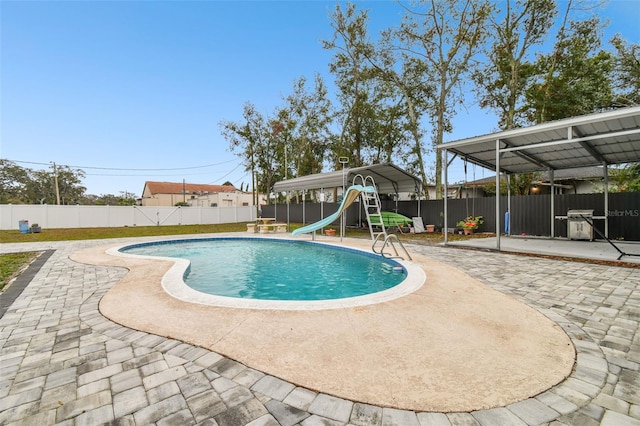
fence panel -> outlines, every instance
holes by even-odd
[[[510,225],[512,235],[520,235],[522,234],[540,236],[550,236],[551,213],[550,208],[550,195],[527,195],[512,197],[511,200]],[[555,202],[555,212],[559,211],[561,200],[556,195]],[[506,210],[506,202],[505,204],[505,212]]]
[[[221,223],[227,223],[238,222],[238,221],[235,208],[227,207],[220,207],[219,210],[219,217],[221,221]]]
[[[248,222],[253,221],[256,216],[255,207],[251,206],[233,207],[157,207],[123,206],[39,205],[8,205],[0,205],[0,230],[19,229],[19,221],[27,220],[30,225],[37,224],[43,229],[69,228],[110,227],[139,226],[209,224]]]
[[[617,193],[610,197],[609,204],[609,208],[607,213],[609,218],[609,231],[610,235],[616,235],[616,238],[622,238],[632,241],[640,241],[640,193]]]
[[[0,210],[0,218],[2,226],[2,229],[19,229],[19,221],[24,220],[28,220],[30,225],[37,224],[42,227],[48,227],[48,217],[47,208],[36,208],[40,206],[33,206],[29,205],[22,209],[15,209],[11,204],[10,207],[5,209]]]
[[[188,208],[178,210],[179,215],[178,219],[180,224],[186,223],[193,224],[202,224],[202,217],[200,208],[194,209]]]
[[[135,211],[132,206],[125,207],[121,206],[104,206],[104,208],[96,209],[92,206],[76,206],[77,210],[77,223],[73,226],[63,226],[66,227],[77,227],[81,228],[94,227],[115,227],[132,226],[134,223]],[[58,207],[66,207],[64,206],[55,206]]]
[[[568,210],[577,209],[585,209],[594,210],[594,216],[603,216],[607,213],[609,220],[609,238],[633,241],[640,241],[640,191],[631,193],[609,193],[609,210],[604,212],[604,194],[577,194],[555,195],[554,200],[554,216],[565,216]],[[551,196],[543,195],[511,196],[510,226],[512,235],[551,236]],[[469,216],[483,216],[484,223],[478,230],[482,232],[495,232],[495,197],[448,200],[448,227],[455,229],[458,222]],[[275,217],[280,221],[284,221],[312,223],[337,211],[338,203],[305,203],[303,220],[303,204],[291,204],[288,208],[286,204],[262,206],[263,216]],[[444,200],[422,200],[420,204],[420,214],[424,224],[433,224],[438,232],[444,227]],[[414,201],[400,201],[382,200],[382,210],[395,211],[409,217],[418,216],[418,203]],[[358,202],[348,208],[346,216],[347,225],[355,225],[364,215]],[[500,200],[500,232],[504,232],[505,216],[507,209],[507,196],[502,196]],[[555,220],[555,237],[566,237],[567,226],[566,221]],[[596,219],[595,227],[604,233],[604,222]]]
[[[89,227],[97,227],[102,223],[106,223],[110,226],[116,226],[110,223],[117,223],[118,219],[111,220],[111,216],[116,214],[117,210],[111,210],[109,205],[104,209],[91,209],[91,206],[75,206],[77,211],[75,212],[77,221],[74,227],[84,228]],[[127,215],[122,210],[121,212],[120,217]],[[66,206],[55,206],[64,208]]]

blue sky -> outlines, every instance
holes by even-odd
[[[244,102],[252,102],[265,116],[270,114],[292,90],[293,81],[304,75],[310,80],[317,71],[332,88],[333,78],[327,70],[333,54],[322,49],[321,40],[332,38],[329,16],[337,3],[328,1],[1,1],[0,9],[0,157],[33,169],[46,168],[53,162],[83,168],[87,175],[83,182],[91,194],[118,194],[124,190],[140,195],[146,180],[220,184],[228,180],[237,186],[251,181],[237,157],[228,150],[228,143],[220,134],[219,121],[240,120]],[[603,39],[620,32],[627,41],[640,43],[640,2],[633,0],[611,0],[598,14],[611,21]],[[472,96],[467,97],[467,110],[461,110],[454,122],[455,129],[447,141],[493,132],[498,124],[495,118],[474,106]],[[401,8],[390,1],[370,1],[358,3],[369,10],[374,31],[399,23]],[[464,180],[460,163],[449,172],[453,180]],[[476,178],[491,175],[478,169]]]

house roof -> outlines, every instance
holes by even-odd
[[[572,180],[599,180],[604,178],[604,171],[603,167],[584,167],[580,168],[568,169],[554,171],[554,182]],[[487,183],[491,183],[495,184],[495,176],[489,176],[489,177],[467,182],[466,185],[478,185]],[[541,182],[550,182],[550,175],[548,171],[537,172],[538,178],[534,181]],[[505,176],[500,179],[506,180]]]
[[[365,177],[372,176],[377,186],[380,193],[419,192],[422,186],[421,180],[402,169],[390,163],[367,166],[352,168],[325,173],[309,175],[277,182],[273,188],[274,192],[282,192],[298,190],[320,189],[324,188],[329,189],[343,186],[343,172],[344,174],[344,185],[349,186],[354,183],[354,178],[358,175]]]
[[[219,185],[197,184],[185,183],[146,181],[145,186],[151,195],[158,194],[181,194],[185,193],[190,194],[202,194],[209,193],[232,192],[238,191],[233,185]]]
[[[559,170],[579,167],[640,162],[640,105],[602,113],[592,114],[555,121],[525,128],[516,129],[445,143],[438,146],[463,157],[471,162],[493,170],[499,167],[500,172],[511,173],[523,173],[547,170]]]

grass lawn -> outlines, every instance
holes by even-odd
[[[60,241],[97,239],[154,236],[172,235],[246,231],[246,225],[242,223],[234,223],[230,224],[204,225],[160,226],[138,227],[102,228],[52,229],[44,229],[39,233],[31,233],[23,234],[16,230],[6,230],[0,231],[0,243]],[[33,252],[0,254],[0,291],[18,274],[38,255]]]
[[[6,285],[26,267],[38,254],[37,252],[24,252],[20,253],[0,254],[0,291],[2,291]]]
[[[53,229],[44,229],[39,233],[32,233],[22,234],[18,230],[0,231],[0,243],[30,242],[83,240],[115,238],[138,237],[190,234],[197,234],[246,231],[246,223],[232,223],[230,224],[202,225],[153,226],[120,227],[98,228],[75,228]]]
[[[227,232],[246,232],[246,223],[231,223],[229,224],[161,226],[135,227],[101,228],[49,229],[44,229],[39,233],[31,233],[23,234],[16,230],[0,231],[0,243],[62,241],[155,236],[205,234]],[[0,290],[34,258],[38,253],[22,253],[0,254]],[[439,233],[423,233],[419,234],[397,234],[402,242],[433,245],[443,242],[443,235]],[[369,229],[357,229],[347,228],[345,237],[360,238],[370,238]],[[472,238],[458,235],[450,235],[450,241]],[[303,224],[291,224],[291,230],[298,228]],[[476,234],[472,237],[481,237],[485,234]]]

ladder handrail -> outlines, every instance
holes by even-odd
[[[389,234],[385,239],[384,244],[382,248],[380,253],[383,257],[388,258],[399,258],[404,260],[404,257],[400,256],[393,242],[394,239],[400,246],[409,260],[413,260],[409,253],[400,240],[395,234]],[[388,244],[394,249],[395,256],[387,255],[384,250]]]
[[[383,255],[383,252],[386,245],[387,235],[380,233],[379,232],[374,239],[372,246],[372,250],[373,252],[378,254]],[[376,246],[380,240],[380,236],[384,236],[384,239],[382,244],[382,248],[378,251],[376,250]],[[396,254],[397,256],[397,251]]]
[[[353,178],[352,184],[356,185],[359,178],[364,189],[361,193],[362,204],[364,208],[368,225],[373,242],[372,247],[372,251],[387,258],[398,258],[405,259],[399,255],[393,240],[397,241],[409,260],[412,260],[411,256],[398,237],[394,234],[387,234],[381,212],[381,204],[374,180],[372,176],[363,177],[360,173]],[[371,216],[376,216],[379,221],[381,232],[374,232],[371,220]],[[383,252],[388,245],[393,249],[395,256],[389,255]],[[384,239],[380,251],[376,251],[376,247],[382,236]],[[375,213],[369,211],[374,208]],[[373,190],[368,190],[370,188]]]

